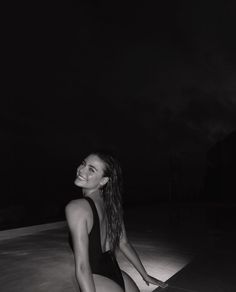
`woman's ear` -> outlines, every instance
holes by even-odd
[[[103,177],[100,182],[100,184],[102,187],[109,181],[109,177]]]

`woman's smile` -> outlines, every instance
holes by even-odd
[[[77,179],[84,181],[86,181],[86,178],[85,178],[79,174],[77,177]]]

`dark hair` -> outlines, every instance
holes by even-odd
[[[123,180],[121,167],[119,162],[114,156],[109,153],[99,151],[91,153],[100,158],[104,163],[105,167],[104,172],[104,176],[109,178],[108,182],[102,187],[102,194],[103,198],[107,217],[108,231],[108,236],[110,244],[111,249],[115,250],[119,243],[120,238],[122,234],[123,210],[122,202],[123,184]]]

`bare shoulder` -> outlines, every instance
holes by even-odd
[[[82,198],[81,199],[71,200],[66,206],[66,210],[73,210],[78,208],[79,209],[86,209],[88,205],[86,200]]]
[[[82,220],[90,217],[90,210],[88,202],[84,199],[76,199],[78,200],[73,200],[68,203],[65,208],[65,212],[67,221],[70,223],[71,221],[73,222]]]

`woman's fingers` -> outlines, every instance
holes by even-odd
[[[168,284],[151,276],[147,275],[149,276],[145,279],[145,281],[147,284],[148,286],[149,282],[151,284],[160,286],[161,288],[165,288],[169,285]]]

